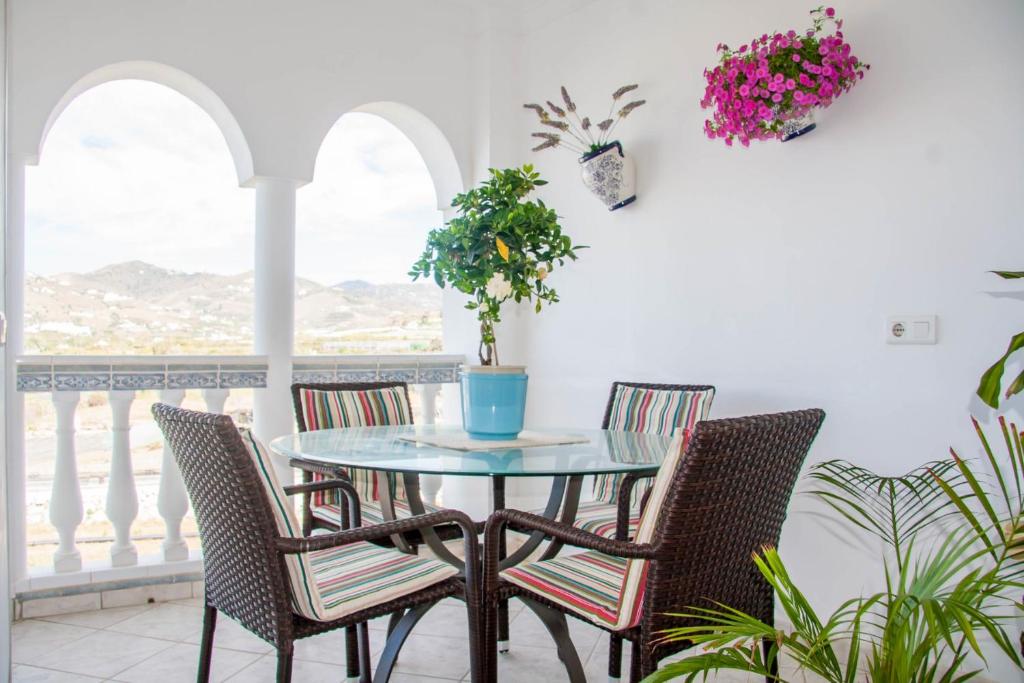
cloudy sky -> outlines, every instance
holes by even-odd
[[[163,86],[141,81],[118,81],[99,86],[76,98],[59,118],[47,139],[38,167],[27,169],[27,268],[31,273],[86,272],[114,263],[138,259],[172,269],[230,274],[253,268],[253,190],[239,188],[227,147],[215,123],[192,101]],[[429,174],[413,145],[388,122],[366,113],[344,115],[326,137],[317,160],[314,182],[297,191],[297,275],[328,284],[351,279],[385,282],[405,281],[408,268],[419,254],[427,230],[441,223]]]

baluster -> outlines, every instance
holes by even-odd
[[[75,415],[81,394],[76,391],[52,392],[52,400],[56,413],[56,457],[50,503],[49,517],[59,536],[59,545],[53,556],[55,572],[78,572],[82,566],[81,555],[75,544],[75,533],[84,516],[80,485],[77,468],[75,445]]]
[[[162,543],[164,561],[178,561],[188,559],[189,555],[188,545],[181,535],[181,527],[182,521],[188,510],[188,500],[181,475],[168,443],[164,440],[157,508],[165,524],[165,537]],[[165,389],[160,392],[160,399],[163,403],[177,407],[183,402],[186,392],[182,389]]]
[[[229,394],[230,390],[225,388],[218,388],[214,389],[203,389],[202,393],[206,406],[208,412],[222,414],[224,411],[224,407]]]
[[[428,425],[435,425],[437,410],[437,398],[442,385],[436,384],[420,384],[419,393],[422,423]],[[443,478],[439,475],[420,475],[420,487],[421,497],[424,502],[431,505],[438,505],[438,495],[442,487]]]
[[[108,398],[112,412],[112,446],[110,476],[106,504],[106,514],[114,527],[115,539],[110,551],[112,566],[124,566],[138,564],[137,550],[131,539],[131,526],[138,513],[138,501],[132,466],[130,443],[130,411],[135,395],[134,391],[119,391],[108,391]]]

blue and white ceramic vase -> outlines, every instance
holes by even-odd
[[[813,109],[808,109],[804,114],[791,118],[786,119],[782,125],[781,134],[781,141],[786,142],[810,132],[816,128]]]
[[[617,140],[584,155],[580,159],[582,177],[584,185],[607,205],[611,212],[636,201],[636,172],[633,160],[624,154],[622,147]]]
[[[523,428],[528,378],[523,366],[471,366],[463,371],[460,378],[462,414],[464,429],[472,439],[499,441],[516,439]]]

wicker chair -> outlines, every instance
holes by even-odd
[[[539,616],[555,640],[571,681],[584,681],[582,666],[568,634],[566,615],[586,620],[633,643],[631,681],[637,681],[653,672],[661,658],[690,647],[691,643],[659,641],[658,632],[685,623],[668,615],[690,607],[707,607],[719,602],[770,622],[773,618],[773,592],[749,558],[764,545],[777,545],[788,504],[801,467],[824,418],[823,410],[806,411],[700,422],[691,431],[676,438],[655,481],[634,542],[610,539],[526,512],[512,510],[498,511],[487,522],[484,545],[484,584],[485,632],[483,664],[486,681],[496,679],[497,604],[501,601],[516,596]],[[588,551],[501,570],[498,540],[505,526],[520,531],[542,530],[547,536]]]
[[[243,436],[227,416],[188,411],[157,403],[152,411],[174,455],[196,514],[204,558],[205,602],[198,681],[208,681],[217,613],[224,613],[278,649],[277,681],[290,681],[294,640],[359,624],[359,670],[367,681],[370,667],[366,621],[379,616],[404,613],[386,644],[374,681],[387,681],[400,649],[416,622],[440,599],[454,595],[467,603],[473,679],[479,681],[479,619],[478,550],[472,521],[462,512],[447,510],[388,523],[309,537],[298,535],[299,524],[285,496],[334,489],[345,495],[353,523],[360,522],[358,494],[346,480],[333,480],[281,488],[269,458],[252,436]],[[452,566],[367,543],[394,534],[441,524],[456,524],[464,529],[466,564],[462,577]],[[341,577],[356,572],[362,581],[358,585]],[[366,576],[378,577],[371,589],[366,589]],[[404,565],[408,573],[395,568]]]
[[[601,428],[607,430],[658,433],[670,436],[677,427],[690,428],[698,421],[707,419],[716,389],[710,385],[662,384],[617,381],[612,384]],[[599,474],[594,481],[592,500],[578,505],[573,527],[609,538],[624,541],[631,538],[639,521],[641,500],[650,487],[654,474]],[[614,634],[610,637],[608,673],[609,680],[619,679],[621,675],[622,639]]]

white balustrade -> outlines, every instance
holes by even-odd
[[[437,416],[437,399],[442,385],[436,384],[424,384],[419,386],[419,391],[421,419],[424,424],[430,425],[435,424]],[[443,477],[439,475],[420,475],[420,481],[421,495],[424,502],[431,505],[438,505],[438,495],[442,486]]]
[[[181,523],[188,511],[188,500],[181,474],[168,444],[165,440],[163,447],[160,480],[157,505],[158,511],[165,523],[165,537],[162,543],[163,560],[170,562],[188,559],[189,555],[188,546],[181,534]],[[160,401],[179,408],[185,397],[185,391],[181,389],[165,389],[160,392]]]
[[[108,567],[127,567],[139,564],[139,552],[132,538],[132,527],[141,511],[131,452],[130,417],[137,392],[117,386],[147,386],[158,390],[160,402],[181,407],[187,395],[182,381],[216,383],[200,390],[207,411],[223,414],[232,387],[251,387],[262,393],[267,365],[265,356],[240,357],[92,357],[23,357],[18,360],[18,387],[21,392],[50,392],[56,416],[56,450],[48,514],[59,541],[52,561],[52,573],[73,574],[80,571],[84,582],[97,580],[105,568],[93,566],[85,573],[79,545],[87,541],[77,534],[84,520],[83,489],[79,480],[76,447],[76,413],[81,402],[81,390],[106,390],[111,412],[111,452],[104,511],[114,530]],[[307,363],[326,363],[339,380],[347,372],[364,374],[370,368],[383,379],[389,372],[416,370],[408,382],[418,390],[420,423],[433,425],[437,420],[439,394],[443,384],[425,382],[451,382],[459,357],[436,356],[352,356],[300,359]],[[197,571],[188,565],[189,549],[181,529],[189,508],[187,492],[170,448],[163,444],[156,507],[164,525],[160,561],[184,563],[182,571]],[[435,505],[442,486],[442,476],[422,475],[421,486],[424,501]],[[218,367],[215,379],[208,374],[211,363]],[[25,590],[23,582],[15,590]]]
[[[130,410],[135,397],[135,391],[114,390],[107,392],[112,414],[112,447],[109,479],[106,504],[107,516],[114,528],[115,539],[110,551],[112,565],[116,567],[138,564],[137,550],[131,539],[131,527],[138,513],[138,500],[134,477],[130,444]]]
[[[203,389],[202,394],[208,412],[213,413],[222,414],[230,391],[230,389],[220,388],[214,389]]]
[[[53,557],[55,572],[71,572],[80,570],[82,565],[81,556],[75,542],[75,533],[84,516],[80,483],[78,477],[75,447],[75,413],[80,400],[80,393],[76,391],[52,393],[52,400],[56,414],[56,451],[49,518],[58,533],[59,543]]]

